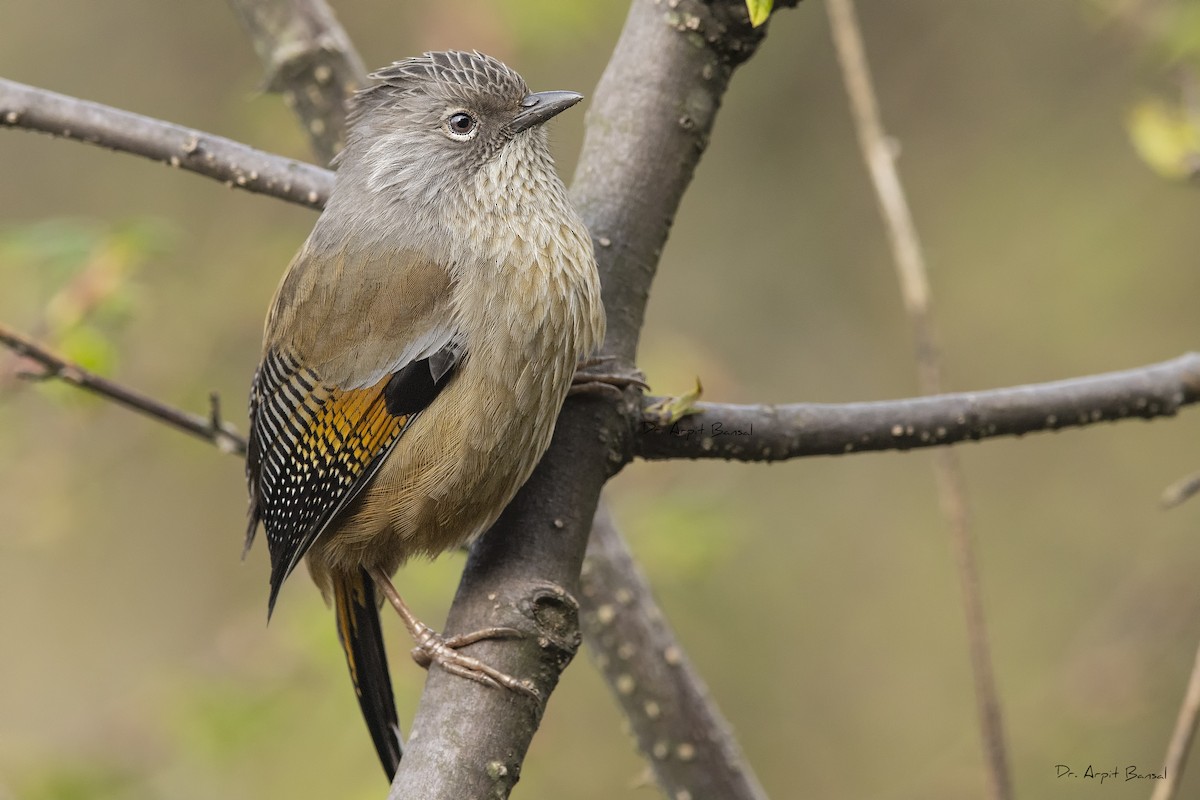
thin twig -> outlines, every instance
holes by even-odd
[[[274,196],[314,208],[321,208],[332,186],[332,173],[314,165],[265,153],[229,139],[0,78],[0,126],[28,129],[138,155],[222,181],[229,187]]]
[[[1172,508],[1183,503],[1200,492],[1200,472],[1194,472],[1179,479],[1164,489],[1160,498],[1160,505],[1164,508]]]
[[[223,452],[245,455],[246,441],[228,424],[219,421],[215,400],[213,404],[213,417],[209,419],[174,408],[149,396],[91,372],[23,336],[4,325],[0,325],[0,343],[36,363],[44,370],[40,373],[29,373],[25,376],[34,379],[56,379],[90,392],[213,444]]]
[[[1174,800],[1178,795],[1178,791],[1184,772],[1187,760],[1200,718],[1200,649],[1198,649],[1184,698],[1179,709],[1176,725],[1169,743],[1163,769],[1163,779],[1156,782],[1150,800]]]
[[[828,0],[829,19],[863,155],[869,169],[887,229],[903,297],[915,336],[919,384],[924,394],[937,394],[941,389],[939,348],[925,263],[905,194],[895,167],[893,149],[883,129],[853,0]],[[974,550],[970,536],[969,511],[964,474],[953,450],[938,450],[934,455],[934,469],[940,505],[949,522],[961,587],[983,744],[988,768],[990,796],[998,800],[1007,800],[1012,794],[1000,705],[994,678]]]

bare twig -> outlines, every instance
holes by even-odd
[[[211,443],[224,452],[240,455],[245,454],[245,442],[232,427],[219,421],[216,404],[213,400],[213,416],[209,419],[174,408],[146,395],[93,373],[54,353],[5,326],[0,325],[0,343],[39,365],[44,372],[26,374],[30,379],[57,379],[88,391]]]
[[[0,127],[24,128],[139,155],[225,182],[227,186],[270,195],[315,208],[322,207],[332,184],[332,174],[313,165],[267,154],[229,139],[11,81],[0,78]]]
[[[1151,800],[1173,800],[1177,797],[1187,760],[1200,718],[1200,650],[1198,650],[1185,694],[1179,710],[1176,724],[1168,746],[1163,769],[1163,780],[1157,781],[1151,796]]]
[[[629,721],[637,741],[667,797],[718,798],[725,800],[765,800],[766,794],[745,759],[726,722],[708,696],[708,690],[675,639],[653,597],[651,589],[602,503],[595,517],[581,578],[582,596],[588,602],[580,620],[595,661],[608,682]]]
[[[267,91],[282,93],[285,101],[300,120],[320,161],[327,164],[345,143],[345,99],[361,85],[365,75],[365,68],[349,38],[324,0],[229,0],[245,27],[266,70]]]
[[[941,392],[940,356],[927,273],[916,230],[894,162],[894,152],[882,126],[853,0],[828,0],[829,19],[863,155],[869,169],[887,229],[904,301],[915,335],[919,384],[925,395]],[[950,524],[962,594],[983,744],[988,768],[990,795],[997,800],[1011,798],[1011,785],[999,699],[995,683],[973,545],[970,536],[969,509],[963,472],[954,451],[940,450],[934,454],[934,469],[940,505]]]
[[[711,458],[742,461],[774,461],[806,456],[941,446],[964,441],[1091,425],[1103,422],[1173,416],[1182,406],[1200,402],[1200,354],[1190,353],[1172,360],[1129,370],[1025,386],[888,401],[839,404],[738,405],[698,402],[694,413],[667,427],[647,417],[635,444],[637,456],[650,460],[678,458]],[[646,397],[646,408],[660,400]]]

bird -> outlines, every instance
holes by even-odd
[[[246,551],[262,525],[270,556],[268,621],[284,582],[303,558],[333,614],[363,715],[389,781],[403,754],[380,623],[381,594],[393,603],[417,644],[416,660],[491,685],[532,693],[529,685],[457,651],[459,646],[510,631],[495,628],[447,641],[411,615],[390,579],[407,560],[465,545],[492,525],[548,449],[560,407],[605,335],[605,316],[591,238],[554,167],[543,124],[583,98],[569,91],[532,92],[517,71],[480,52],[444,51],[408,58],[377,71],[352,99],[345,147],[334,160],[335,182],[328,203],[281,279],[267,313],[261,359],[251,382],[247,470],[250,499]]]

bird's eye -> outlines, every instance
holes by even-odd
[[[475,132],[477,125],[475,118],[464,112],[456,112],[448,117],[446,121],[446,127],[449,133],[453,138],[460,139],[466,139],[471,137]]]

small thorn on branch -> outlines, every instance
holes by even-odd
[[[222,417],[219,392],[213,390],[209,394],[210,406],[209,429],[214,445],[224,453],[233,454],[244,454],[246,447],[245,441],[230,424],[224,422]]]
[[[1160,498],[1160,505],[1165,509],[1169,509],[1184,503],[1200,491],[1200,470],[1174,482],[1164,490]]]

